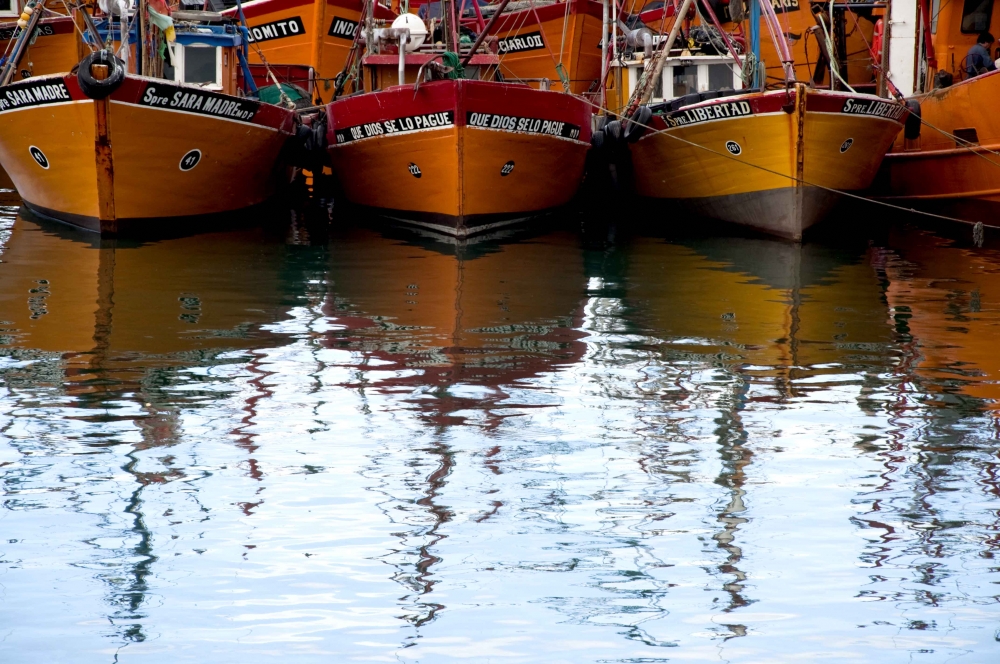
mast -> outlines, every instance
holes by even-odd
[[[890,5],[885,28],[890,36],[882,42],[888,45],[888,69],[883,73],[901,94],[908,97],[916,92],[918,29],[919,25],[918,14],[918,2],[914,0],[893,0]]]
[[[502,0],[495,9],[489,21],[481,31],[472,46],[468,54],[462,62],[462,67],[468,66],[474,55],[494,24],[498,19],[510,0]],[[605,0],[605,17],[607,13],[607,0]],[[479,0],[473,0],[475,3]]]
[[[759,9],[763,15],[783,68],[786,84],[790,85],[795,82],[794,61],[785,36],[781,29],[773,8],[769,0],[758,0]]]
[[[600,85],[601,93],[600,107],[606,108],[606,95],[608,68],[608,48],[610,20],[609,4],[609,0],[602,0],[602,34],[603,36],[601,41],[602,55],[601,81]]]
[[[443,27],[444,31],[446,50],[459,54],[458,18],[455,13],[455,5],[454,0],[441,0],[442,4],[442,17],[445,23]]]
[[[754,88],[763,88],[766,82],[766,69],[761,62],[761,51],[760,28],[761,13],[759,3],[751,0],[750,22],[749,26],[750,32],[751,49],[753,56],[754,76],[752,81],[748,82],[749,87]]]

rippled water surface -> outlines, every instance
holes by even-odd
[[[107,241],[12,216],[0,223],[0,662],[701,662],[1000,662],[1000,465],[997,422],[1000,403],[1000,252],[905,225],[795,245],[759,238],[569,226],[466,246],[448,246],[404,232],[358,226],[310,234],[299,228],[238,230],[142,244]]]

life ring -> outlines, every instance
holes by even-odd
[[[633,143],[639,140],[648,127],[648,122],[652,116],[652,112],[648,106],[640,106],[632,115],[626,125],[623,135],[626,142]]]
[[[77,73],[78,82],[82,92],[91,99],[102,99],[107,97],[111,94],[124,82],[126,74],[124,62],[108,50],[101,50],[89,54],[80,62]],[[95,64],[105,65],[109,68],[108,77],[98,80],[91,73],[91,67]]]
[[[872,41],[870,49],[870,53],[874,67],[881,67],[882,57],[883,40],[884,28],[884,20],[880,18],[875,23]]]

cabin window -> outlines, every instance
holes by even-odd
[[[698,91],[697,80],[698,67],[693,65],[691,66],[677,66],[673,67],[673,96],[677,97],[696,92]]]
[[[0,0],[0,16],[15,16],[19,15],[18,6],[16,0]]]
[[[211,87],[221,86],[222,76],[222,49],[201,44],[177,45],[174,52],[176,56],[173,68],[165,67],[164,74],[166,78],[181,82]]]
[[[990,25],[992,12],[993,0],[965,0],[963,10],[961,26],[961,32],[974,34],[988,30]]]
[[[184,48],[184,81],[190,83],[218,83],[216,72],[217,49],[210,47],[191,46]]]
[[[709,81],[708,90],[718,90],[722,89],[733,88],[733,69],[727,64],[712,64],[707,66],[708,68]]]

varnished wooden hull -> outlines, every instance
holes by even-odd
[[[993,153],[1000,151],[1000,116],[996,113],[994,100],[1000,100],[1000,71],[960,82],[950,87],[914,97],[921,107],[922,119],[930,124],[922,126],[920,138],[908,140],[901,134],[896,140],[883,165],[875,192],[878,196],[960,215],[992,225],[1000,225],[996,216],[1000,209],[1000,158]],[[961,129],[974,129],[978,144],[970,148],[932,128],[939,128],[950,134]]]
[[[602,4],[593,0],[569,0],[561,2],[505,13],[495,24],[491,32],[500,39],[501,71],[508,80],[548,78],[552,81],[552,89],[560,90],[560,77],[555,65],[561,63],[570,81],[571,91],[576,94],[598,91],[602,67],[601,63],[602,15]],[[538,82],[531,82],[532,87],[538,87]]]
[[[523,86],[479,81],[460,80],[426,83],[415,94],[413,86],[400,86],[340,100],[328,105],[330,153],[335,173],[351,203],[376,210],[381,214],[460,237],[494,228],[564,205],[571,200],[581,183],[590,135],[590,106],[578,98],[554,92],[543,92]]]
[[[152,79],[130,76],[108,99],[95,101],[82,94],[75,75],[55,75],[0,88],[0,100],[20,99],[23,103],[0,108],[0,159],[27,206],[39,214],[104,234],[167,232],[174,221],[233,211],[260,204],[273,194],[280,178],[279,155],[293,128],[293,113],[277,107]],[[52,97],[38,101],[37,95]]]
[[[656,129],[631,146],[636,192],[650,198],[675,200],[692,211],[722,220],[742,224],[785,238],[800,239],[805,229],[822,219],[836,201],[834,191],[861,191],[870,185],[882,159],[905,118],[905,110],[899,105],[865,95],[809,91],[800,85],[795,91],[735,96],[707,101],[678,111],[654,115],[649,125]]]

